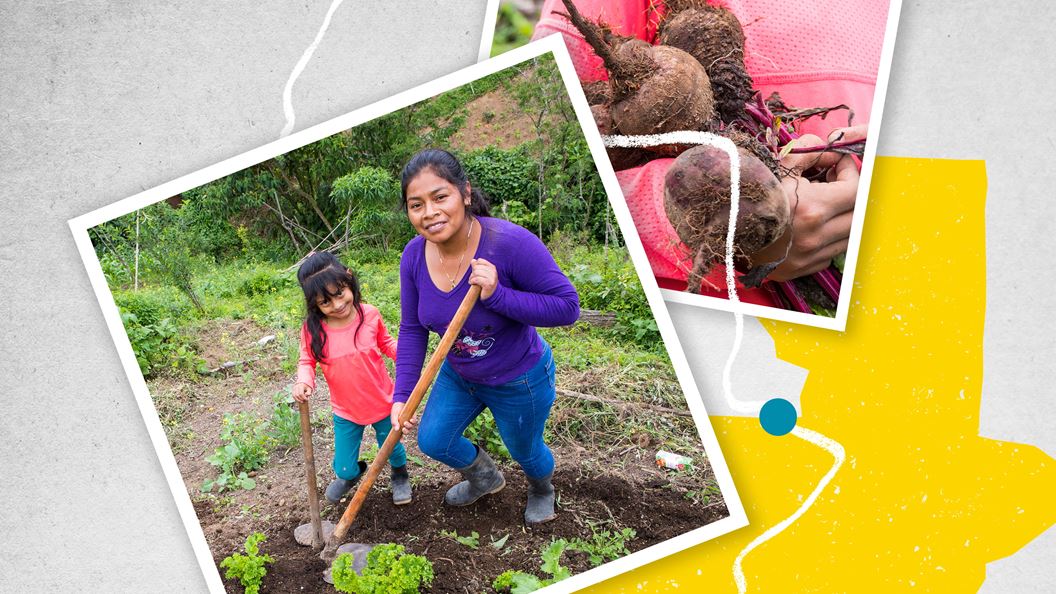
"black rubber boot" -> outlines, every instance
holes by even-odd
[[[476,458],[469,466],[457,469],[466,480],[459,483],[449,489],[445,495],[445,503],[454,506],[465,506],[473,503],[485,495],[499,492],[505,487],[505,479],[492,460],[483,449],[478,446]]]
[[[406,464],[399,467],[391,467],[391,482],[392,500],[395,505],[404,505],[412,502],[412,491]]]
[[[552,473],[544,477],[534,479],[526,476],[528,487],[527,491],[528,495],[526,508],[524,514],[525,522],[530,525],[548,522],[556,518],[556,514],[554,510],[555,491],[551,481]]]
[[[348,480],[337,478],[329,484],[325,492],[326,499],[332,503],[338,503],[355,485],[363,475],[367,468],[367,464],[361,460],[358,463],[360,472],[355,478]]]

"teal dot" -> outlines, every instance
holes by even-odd
[[[773,398],[765,403],[760,410],[759,420],[762,427],[767,433],[776,436],[782,436],[792,431],[796,425],[797,419],[797,413],[795,408],[789,401],[782,398]]]

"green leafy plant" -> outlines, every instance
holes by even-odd
[[[300,414],[292,404],[294,399],[287,389],[275,394],[273,398],[274,404],[270,425],[271,436],[277,444],[286,447],[297,447],[300,443]]]
[[[497,539],[492,535],[490,545],[497,550],[502,551],[505,547],[510,535],[509,533],[508,533]]]
[[[265,270],[261,270],[242,282],[238,292],[245,296],[270,295],[292,285],[294,281],[290,274]]]
[[[542,563],[540,569],[546,574],[550,574],[550,578],[542,579],[534,575],[523,572],[510,570],[499,575],[493,582],[492,587],[497,591],[513,594],[526,594],[570,577],[571,573],[569,569],[560,565],[560,560],[565,550],[569,549],[569,543],[564,539],[557,539],[549,544],[541,553]]]
[[[191,345],[189,337],[180,332],[179,325],[189,306],[181,307],[181,303],[186,303],[182,296],[171,291],[140,291],[142,292],[115,293],[115,299],[121,312],[121,318],[141,370],[146,378],[163,370],[187,370],[196,371],[202,362]]]
[[[466,438],[482,447],[490,454],[500,459],[507,460],[512,459],[510,453],[502,440],[493,417],[490,411],[486,410],[469,425],[464,433]]]
[[[270,422],[258,420],[246,413],[242,412],[235,415],[225,413],[220,437],[226,441],[212,456],[207,457],[206,461],[221,469],[217,479],[206,480],[201,489],[205,492],[210,492],[214,487],[221,491],[241,488],[247,490],[255,487],[255,482],[247,473],[260,468],[268,461],[269,447],[274,440],[269,433]]]
[[[257,532],[248,536],[244,545],[245,555],[236,552],[220,562],[220,567],[226,570],[225,577],[232,579],[238,579],[244,588],[246,594],[258,594],[261,582],[267,573],[266,564],[275,561],[269,554],[260,555],[259,546],[266,538],[264,534]]]
[[[414,594],[424,587],[429,587],[432,583],[434,576],[432,563],[423,556],[405,553],[404,546],[390,543],[376,546],[367,554],[367,563],[359,576],[352,570],[353,556],[350,552],[338,555],[332,566],[332,575],[335,587],[338,591],[354,594]]]
[[[569,544],[568,549],[586,553],[592,566],[597,566],[609,561],[617,559],[630,553],[626,545],[630,541],[636,537],[636,531],[628,527],[616,532],[607,530],[603,531],[596,530],[595,525],[591,524],[592,535],[589,540],[575,538]]]
[[[478,532],[474,531],[468,536],[459,536],[457,531],[440,530],[440,535],[452,539],[461,544],[475,550],[479,547],[480,540]]]

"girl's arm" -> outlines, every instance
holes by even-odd
[[[292,391],[295,399],[299,401],[307,401],[307,397],[314,391],[315,381],[316,360],[310,348],[310,337],[306,325],[302,325],[300,340],[300,351],[295,384]]]
[[[579,317],[579,298],[576,289],[560,269],[550,253],[541,240],[529,231],[522,229],[520,236],[509,242],[504,267],[507,271],[513,286],[504,286],[501,281],[497,281],[494,291],[488,298],[480,301],[485,307],[504,316],[527,325],[542,327],[560,326],[573,324]]]
[[[413,242],[405,249],[400,266],[400,282],[401,314],[400,329],[395,361],[396,380],[393,399],[394,403],[406,403],[420,376],[425,357],[428,339],[428,330],[420,324],[418,317],[418,293],[414,278],[414,269],[418,264],[417,258],[412,253],[418,242]]]

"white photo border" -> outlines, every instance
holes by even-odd
[[[872,106],[855,205],[836,313],[833,318],[743,302],[733,302],[726,298],[714,297],[661,288],[661,293],[666,301],[693,306],[730,312],[737,312],[755,317],[810,326],[843,332],[846,327],[868,197],[879,138],[881,123],[901,8],[902,0],[889,0],[889,7]],[[487,59],[494,38],[500,0],[488,0],[489,13],[485,15],[485,28],[481,39],[480,60]],[[623,197],[622,190],[618,195]]]
[[[727,517],[539,590],[545,593],[566,593],[589,586],[748,525],[748,520],[668,312],[618,184],[566,48],[559,35],[554,35],[453,73],[184,176],[70,220],[69,225],[153,443],[210,592],[224,593],[224,586],[133,351],[88,232],[90,228],[288,152],[547,53],[553,54],[635,267],[685,397],[729,513]]]

